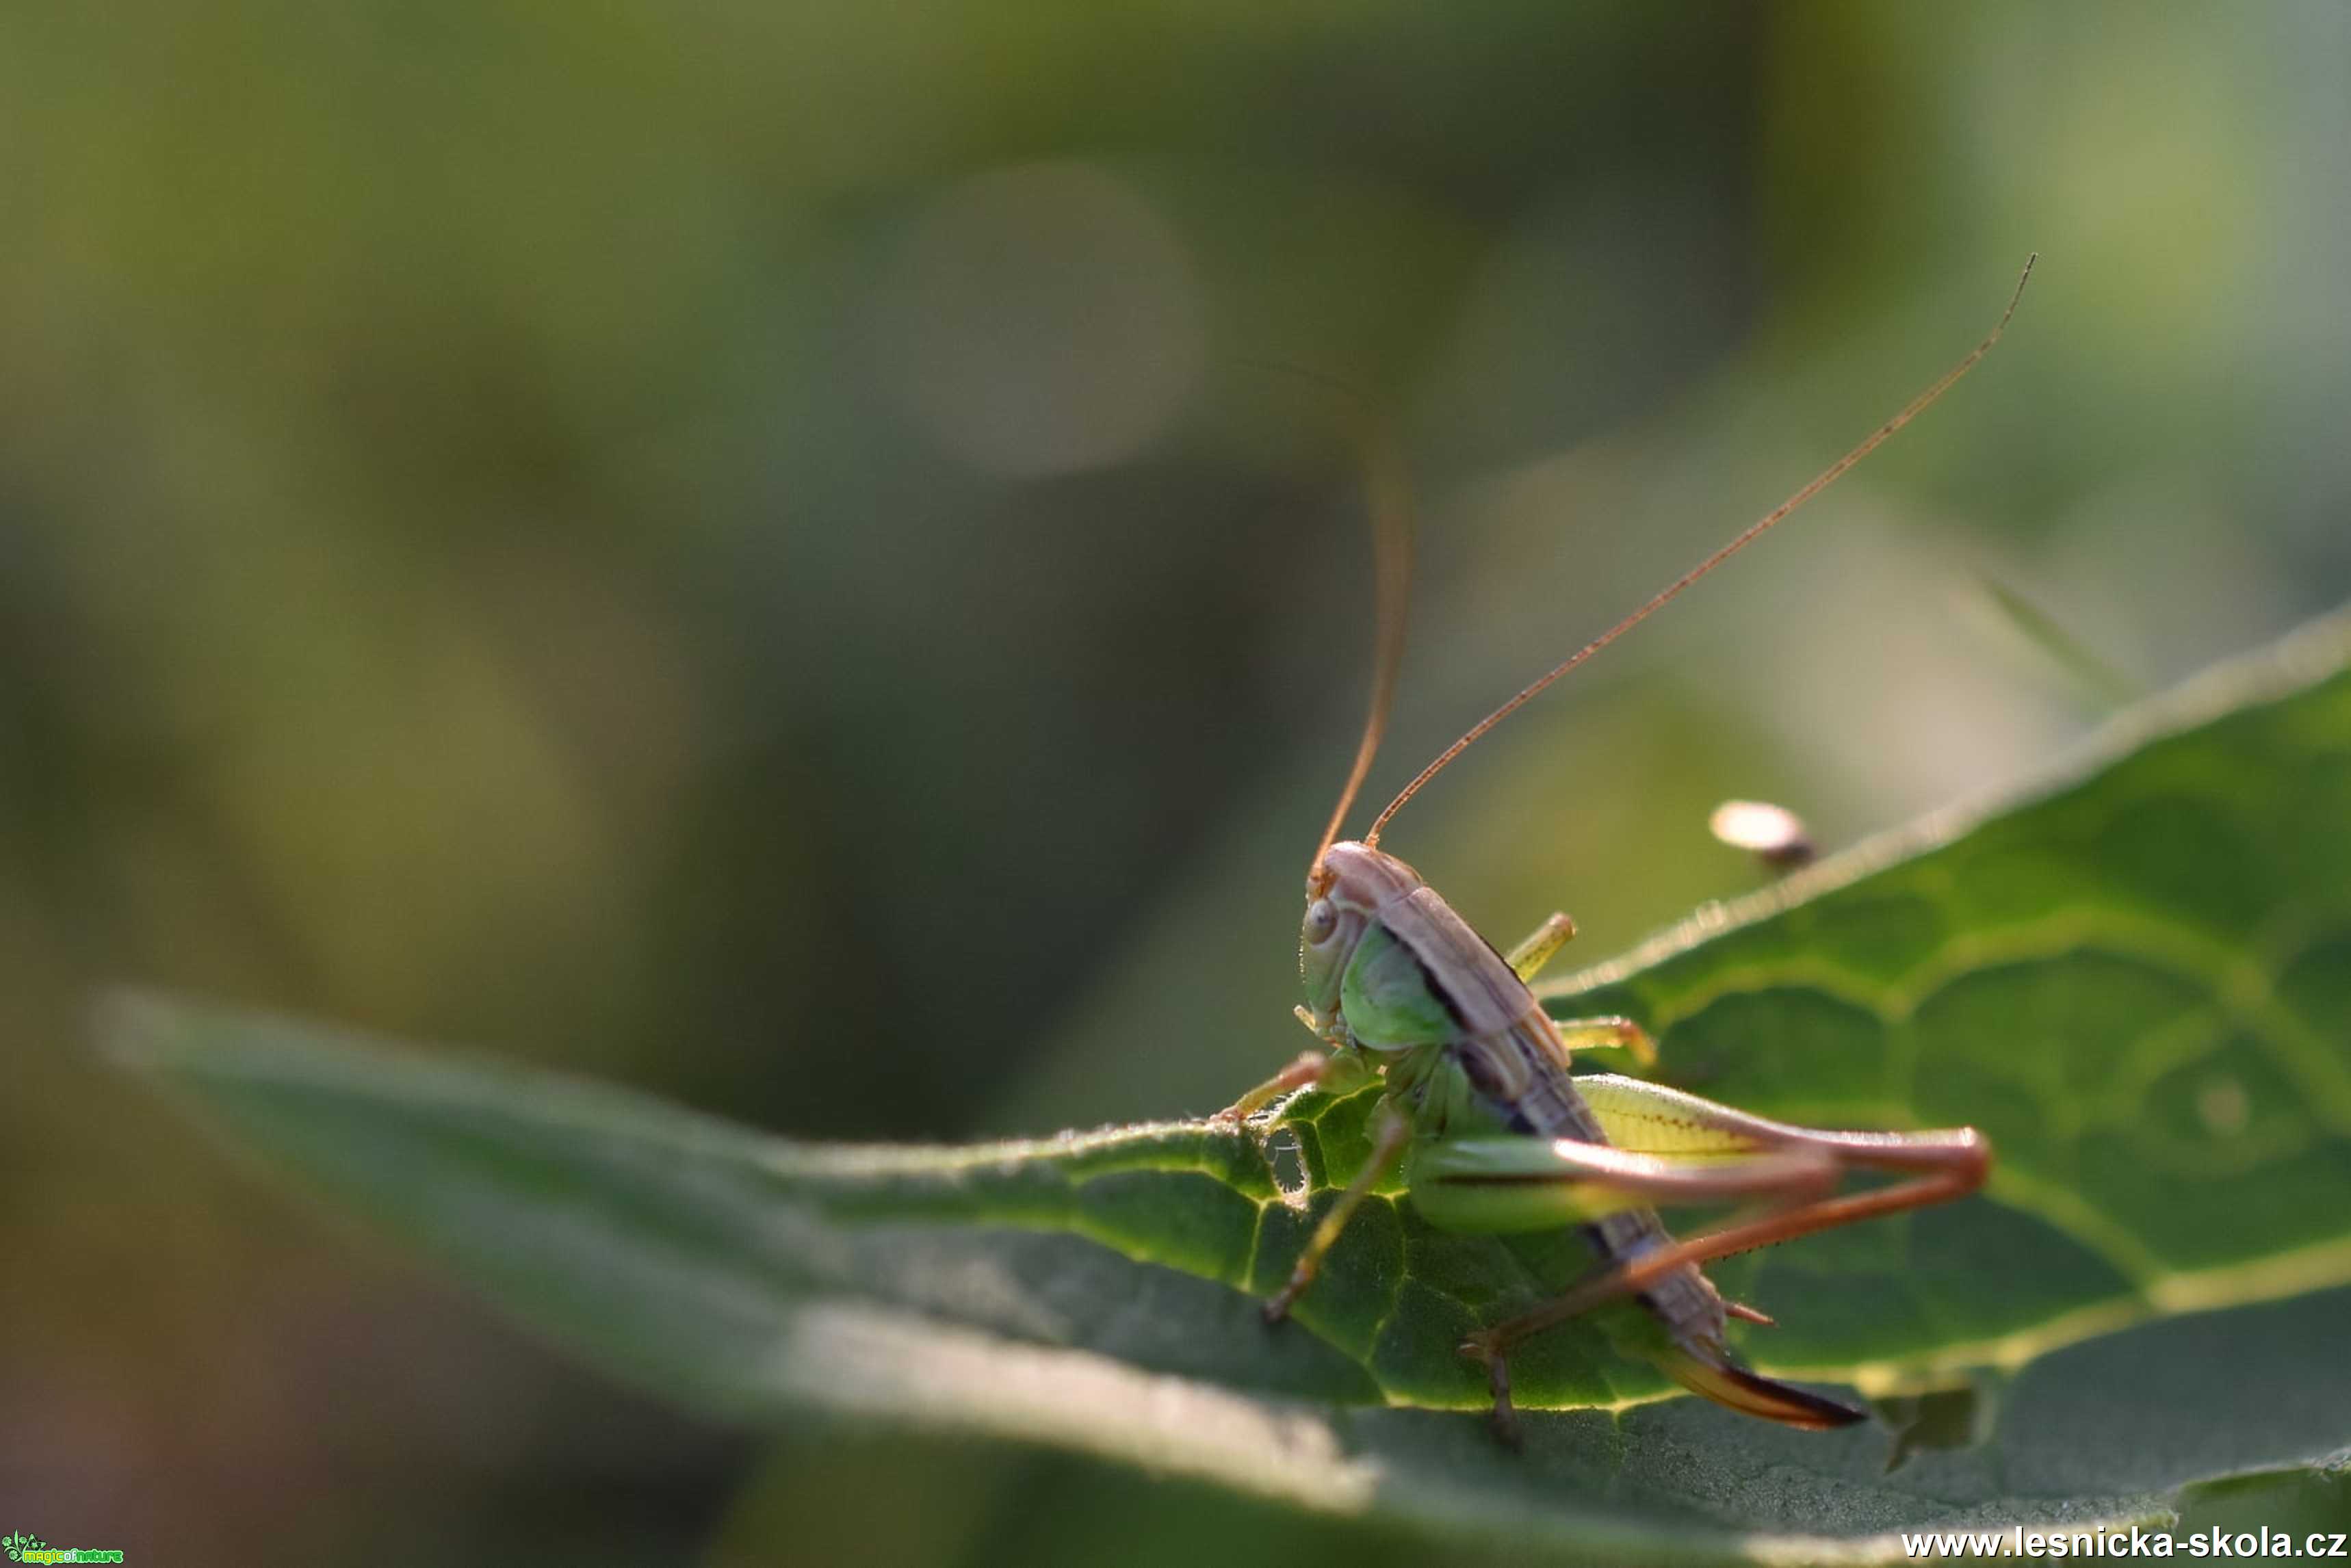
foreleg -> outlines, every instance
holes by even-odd
[[[1302,1089],[1317,1084],[1329,1073],[1333,1057],[1311,1050],[1301,1054],[1277,1074],[1243,1094],[1232,1104],[1214,1113],[1210,1120],[1238,1124],[1277,1100]]]

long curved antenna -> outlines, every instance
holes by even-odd
[[[2037,258],[2037,252],[2029,256],[2005,309],[1990,331],[1963,359],[1846,454],[1784,501],[1596,638],[1523,689],[1472,727],[1416,775],[1375,819],[1363,841],[1375,847],[1382,831],[1401,808],[1473,743],[1547,687],[1636,625],[1819,494],[1943,395],[1995,346],[2012,317]]]
[[[1322,895],[1331,880],[1324,860],[1366,778],[1383,738],[1395,692],[1404,648],[1412,559],[1409,487],[1402,459],[1384,427],[1375,423],[1363,432],[1366,495],[1374,534],[1374,603],[1377,626],[1374,674],[1369,708],[1350,771],[1310,863],[1306,880],[1310,897]]]
[[[1242,354],[1234,362],[1298,377],[1335,396],[1361,459],[1374,544],[1375,639],[1374,673],[1368,711],[1348,776],[1310,862],[1306,881],[1309,898],[1320,896],[1330,884],[1324,861],[1362,788],[1383,739],[1397,685],[1405,643],[1412,567],[1411,497],[1407,473],[1393,433],[1363,390],[1343,380],[1290,361]]]

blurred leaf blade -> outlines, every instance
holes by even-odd
[[[820,1147],[775,1139],[615,1090],[375,1046],[300,1025],[146,999],[118,1002],[105,1029],[115,1053],[253,1148],[435,1256],[524,1319],[601,1364],[691,1406],[758,1423],[806,1408],[1050,1444],[1440,1537],[1488,1536],[1560,1561],[1890,1560],[1898,1529],[2162,1517],[2179,1488],[2221,1475],[2307,1465],[2351,1441],[2351,1371],[2330,1348],[2351,1291],[2336,1082],[2350,1061],[2338,993],[2313,964],[2351,932],[2341,822],[2351,822],[2351,683],[2338,620],[2135,717],[2087,769],[2011,810],[1844,858],[1562,989],[1561,1010],[1631,1010],[1663,1027],[1668,1063],[1737,1103],[1833,1121],[1988,1123],[2013,1162],[1991,1199],[1792,1247],[1726,1279],[1790,1325],[1755,1344],[1778,1365],[1877,1384],[1971,1368],[1957,1437],[1903,1448],[1876,1427],[1829,1436],[1782,1432],[1685,1398],[1655,1404],[1656,1375],[1613,1355],[1603,1325],[1577,1323],[1531,1347],[1519,1381],[1537,1417],[1523,1461],[1491,1448],[1454,1343],[1577,1263],[1570,1249],[1437,1235],[1384,1193],[1289,1329],[1266,1333],[1253,1310],[1311,1222],[1273,1149],[1207,1123],[1165,1124],[957,1149]],[[2264,1061],[2286,1091],[2238,1081],[2242,1105],[2205,1092],[2137,1165],[2163,1201],[2119,1207],[2113,1172],[2050,1132],[2072,1092],[2160,1087],[2173,1071]],[[2025,1091],[2004,1096],[1921,1048],[1932,1002],[2023,963],[2052,966],[2037,982],[2073,1023],[2022,1056]],[[1316,1202],[1361,1159],[1366,1097],[1301,1102],[1291,1124]],[[2130,964],[2218,987],[2169,1036],[2098,1028],[2177,1000]],[[2149,808],[2220,801],[2221,832],[2177,810],[2155,821],[2179,863],[2107,863],[2097,853],[2145,847]],[[2235,1160],[2182,1158],[2198,1126]],[[2294,1225],[2260,1218],[2283,1179]],[[2265,1030],[2243,1062],[2232,1028]]]

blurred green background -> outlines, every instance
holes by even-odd
[[[1786,493],[1945,367],[1991,321],[2028,250],[2044,257],[2010,340],[1973,381],[1787,530],[1482,747],[1400,819],[1389,840],[1499,941],[1568,906],[1594,959],[1758,874],[1702,827],[1726,795],[1783,800],[1830,846],[2030,772],[2113,701],[2020,634],[1996,596],[2019,594],[2135,686],[2153,688],[2350,595],[2351,14],[2337,5],[998,5],[247,3],[0,7],[0,1030],[11,1134],[0,1145],[0,1527],[167,1563],[1092,1563],[1134,1546],[1181,1560],[1370,1562],[1396,1550],[1061,1461],[820,1432],[771,1451],[616,1392],[234,1166],[86,1057],[93,990],[130,979],[564,1065],[809,1137],[941,1139],[1210,1109],[1291,1054],[1297,881],[1350,746],[1367,673],[1369,560],[1333,397],[1268,360],[1335,377],[1395,414],[1422,491],[1422,571],[1402,704],[1374,801],[1480,712]]]

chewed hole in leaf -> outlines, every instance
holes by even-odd
[[[1290,1208],[1303,1212],[1311,1192],[1311,1180],[1299,1136],[1294,1129],[1286,1124],[1275,1128],[1267,1137],[1266,1149],[1268,1164],[1282,1202]]]

